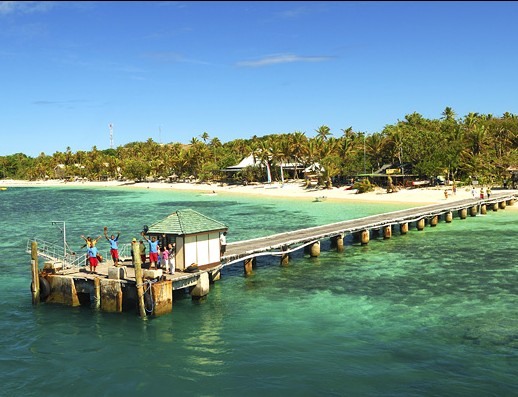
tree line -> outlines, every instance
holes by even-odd
[[[420,178],[444,175],[451,180],[468,181],[475,178],[485,184],[497,184],[509,175],[508,167],[518,166],[518,116],[508,112],[499,117],[488,114],[470,113],[463,117],[457,117],[453,109],[446,107],[439,119],[429,119],[416,112],[406,115],[405,119],[384,127],[382,131],[370,134],[353,130],[352,126],[334,132],[325,124],[316,129],[314,137],[308,137],[305,132],[296,131],[291,133],[257,136],[247,139],[237,139],[223,143],[216,137],[211,138],[207,132],[192,138],[188,144],[174,143],[160,144],[150,139],[144,142],[133,142],[113,149],[99,150],[94,145],[90,151],[72,152],[71,148],[49,155],[42,153],[34,158],[21,153],[0,157],[0,177],[25,180],[55,179],[58,169],[63,177],[96,180],[116,179],[141,181],[147,178],[167,178],[173,175],[179,178],[194,178],[199,181],[228,181],[229,174],[221,170],[238,163],[252,153],[259,162],[270,167],[273,181],[296,177],[297,169],[281,171],[280,164],[295,163],[305,167],[318,162],[324,169],[322,183],[329,185],[336,177],[353,176],[373,172],[385,164],[411,164],[413,174]],[[232,176],[237,181],[266,181],[264,170],[255,167],[249,167]]]

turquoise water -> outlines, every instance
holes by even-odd
[[[413,227],[406,236],[372,240],[365,248],[346,240],[345,253],[336,253],[324,240],[320,258],[310,258],[297,250],[287,267],[280,267],[278,258],[261,257],[252,277],[244,277],[241,264],[226,269],[205,300],[192,301],[188,295],[175,300],[172,314],[142,321],[136,313],[102,313],[86,307],[75,308],[46,304],[32,307],[30,291],[30,255],[25,253],[26,239],[36,237],[60,243],[63,237],[59,228],[50,221],[66,221],[67,240],[74,249],[82,245],[81,235],[99,235],[104,225],[121,233],[121,240],[128,242],[143,228],[182,208],[191,208],[229,225],[229,242],[404,208],[396,205],[362,204],[243,197],[219,195],[214,197],[187,192],[170,192],[142,189],[12,188],[0,193],[0,226],[4,236],[0,244],[2,255],[0,278],[4,311],[0,325],[0,354],[1,396],[135,396],[173,394],[183,396],[516,396],[518,384],[518,278],[516,250],[518,211],[511,208],[437,226],[418,233]]]

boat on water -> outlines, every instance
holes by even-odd
[[[0,187],[0,190],[3,191],[7,190],[7,187]]]

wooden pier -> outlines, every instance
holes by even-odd
[[[281,265],[288,264],[290,253],[304,248],[309,255],[315,257],[320,255],[320,241],[329,238],[336,249],[342,252],[346,235],[352,235],[354,242],[364,245],[369,243],[372,234],[387,239],[391,238],[394,232],[405,234],[409,232],[409,225],[414,225],[418,231],[424,230],[427,224],[431,227],[437,226],[442,216],[446,223],[452,222],[455,217],[461,220],[491,211],[498,211],[514,204],[518,196],[518,191],[506,191],[492,194],[490,198],[482,199],[476,198],[447,201],[441,204],[424,206],[292,231],[254,239],[229,243],[225,254],[219,263],[199,266],[194,269],[184,269],[173,274],[165,274],[160,270],[148,270],[144,268],[142,282],[136,283],[140,278],[128,257],[116,268],[111,260],[101,262],[97,268],[97,274],[89,274],[84,266],[63,267],[58,261],[46,260],[41,271],[37,261],[42,256],[36,241],[28,243],[27,252],[31,253],[32,277],[31,291],[34,305],[40,302],[58,303],[70,306],[90,305],[106,312],[119,312],[140,309],[140,316],[152,315],[158,316],[172,311],[174,291],[189,292],[193,298],[199,298],[209,294],[210,284],[220,279],[221,268],[243,263],[245,274],[251,274],[254,260],[261,256],[279,256]],[[143,290],[143,301],[138,293],[139,289]]]

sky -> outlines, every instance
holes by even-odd
[[[205,133],[224,142],[274,134],[301,132],[312,138],[321,125],[329,126],[333,137],[340,137],[347,128],[372,134],[414,112],[438,120],[446,107],[451,107],[459,119],[471,112],[501,116],[504,112],[518,113],[518,2],[332,1],[152,2],[74,2],[0,1],[0,156],[22,153],[32,157],[55,152],[101,150],[150,139],[159,143],[187,143]]]

